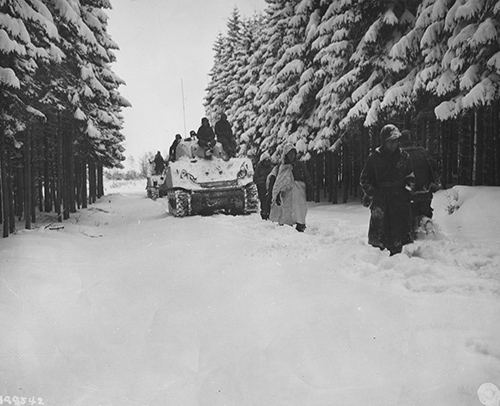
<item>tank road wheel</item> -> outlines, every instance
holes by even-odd
[[[168,199],[169,213],[176,217],[182,217],[187,216],[191,214],[191,197],[189,193],[183,190],[176,190],[167,192]]]
[[[255,213],[258,211],[259,203],[257,186],[253,182],[244,187],[245,196],[245,200],[244,213],[246,214]]]

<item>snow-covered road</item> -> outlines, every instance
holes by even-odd
[[[461,189],[455,200],[459,208],[451,217],[443,209],[450,204],[443,191],[436,199],[436,218],[443,228],[436,236],[407,247],[404,254],[392,257],[366,245],[368,211],[357,204],[311,206],[306,234],[259,220],[258,216],[233,217],[227,216],[172,218],[165,211],[164,202],[147,200],[139,183],[137,189],[108,195],[91,208],[73,216],[63,230],[40,229],[22,232],[0,242],[0,396],[41,397],[47,406],[246,405],[426,405],[480,405],[476,391],[483,382],[500,383],[500,217],[493,209],[500,196],[500,188]],[[471,213],[486,219],[480,228]]]

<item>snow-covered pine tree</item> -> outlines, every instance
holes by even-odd
[[[223,51],[225,39],[223,34],[219,33],[213,46],[214,56],[213,61],[213,65],[209,73],[210,80],[207,86],[204,104],[207,116],[212,123],[216,115],[216,111],[215,106],[219,105],[223,99],[222,73],[224,69],[223,63]]]
[[[467,110],[490,104],[500,98],[500,81],[498,65],[500,59],[499,24],[500,7],[498,3],[483,0],[477,1],[457,1],[452,2],[450,9],[444,8],[440,22],[442,33],[441,41],[446,41],[446,47],[439,72],[435,80],[428,83],[425,89],[444,99],[436,108],[435,112],[438,119],[443,120],[456,117]]]
[[[311,45],[312,49],[316,51],[314,60],[316,68],[315,75],[321,82],[321,88],[317,94],[318,105],[314,112],[314,116],[320,127],[315,144],[320,145],[329,143],[340,136],[338,129],[338,123],[345,115],[351,99],[348,90],[349,78],[352,82],[352,76],[343,76],[353,67],[350,58],[359,40],[363,25],[362,17],[355,8],[356,2],[352,0],[345,0],[337,2],[322,2],[322,7],[327,7],[316,30],[316,35]]]
[[[234,8],[227,24],[227,34],[219,36],[214,46],[215,55],[214,60],[214,66],[210,74],[211,79],[208,86],[209,92],[205,101],[205,106],[209,120],[213,124],[219,119],[220,113],[228,111],[234,102],[243,96],[242,88],[238,80],[238,71],[241,66],[242,60],[241,35],[242,27],[242,21],[238,9]]]
[[[392,59],[397,61],[396,66],[405,76],[386,90],[381,106],[382,109],[394,109],[407,108],[416,104],[421,94],[425,91],[425,84],[435,78],[437,72],[436,65],[440,63],[442,55],[442,44],[438,42],[439,34],[439,20],[443,15],[445,4],[448,0],[424,0],[418,7],[414,21],[407,32],[392,46],[389,55]],[[421,48],[424,43],[431,49],[422,52]]]
[[[129,102],[120,95],[118,89],[125,82],[113,72],[111,65],[116,59],[113,51],[118,49],[117,44],[112,40],[107,31],[107,17],[105,10],[111,7],[109,0],[82,0],[82,15],[85,22],[92,30],[97,42],[92,60],[91,70],[86,82],[93,92],[95,96],[89,107],[87,127],[85,133],[89,138],[97,163],[98,176],[97,197],[103,194],[102,185],[102,166],[112,167],[121,166],[120,162],[124,160],[122,143],[124,138],[120,131],[123,124],[121,113],[122,108],[130,106]],[[98,137],[94,132],[92,127],[97,129]],[[94,79],[90,74],[94,73]]]
[[[91,184],[90,200],[93,201],[102,191],[102,165],[112,166],[119,165],[123,157],[121,153],[123,137],[119,131],[121,127],[120,109],[129,103],[117,92],[118,86],[124,82],[115,75],[109,65],[115,60],[112,50],[118,48],[106,32],[107,20],[105,9],[111,7],[108,0],[83,0],[66,7],[57,0],[52,4],[59,16],[59,23],[63,28],[65,44],[67,48],[63,69],[68,72],[72,72],[72,76],[64,83],[59,80],[59,86],[51,90],[51,93],[57,92],[56,98],[63,100],[63,106],[70,114],[70,129],[66,134],[66,139],[69,149],[75,148],[77,160],[68,162],[69,176],[67,182],[71,186],[75,180],[73,166],[77,167],[76,182],[80,185],[79,194],[75,197],[85,206],[83,195],[87,193],[85,189],[88,163],[88,170],[94,170],[98,172],[96,176],[89,173],[89,180],[95,179],[98,185]],[[69,205],[74,211],[74,198],[69,198]]]
[[[280,92],[278,85],[280,80],[285,78],[285,70],[278,80],[278,75],[285,66],[278,65],[286,50],[285,38],[292,44],[292,35],[286,37],[290,22],[294,16],[295,8],[300,0],[267,0],[268,6],[266,10],[266,26],[265,34],[266,48],[263,56],[264,62],[261,72],[261,78],[255,98],[255,102],[259,107],[259,116],[257,124],[262,135],[262,139],[258,149],[267,150],[277,159],[279,152],[277,148],[281,140],[285,139],[289,129],[283,119],[286,109],[283,98],[279,100]],[[279,110],[280,105],[284,108]]]
[[[23,209],[29,227],[28,214],[34,215],[33,200],[39,201],[40,209],[61,211],[61,201],[64,208],[64,218],[74,209],[75,191],[82,184],[74,161],[81,158],[81,151],[75,148],[83,137],[75,129],[75,120],[85,120],[91,117],[90,101],[79,95],[85,81],[81,76],[83,67],[95,64],[96,80],[91,83],[108,95],[105,103],[93,103],[110,116],[116,114],[111,127],[104,129],[106,143],[92,149],[99,151],[102,164],[107,156],[111,165],[117,164],[121,158],[123,136],[118,132],[121,125],[120,108],[128,103],[117,92],[120,81],[108,67],[112,59],[108,51],[115,45],[103,29],[105,25],[104,14],[99,11],[93,16],[81,17],[85,12],[83,5],[97,9],[109,7],[109,1],[103,0],[81,2],[77,0],[24,0],[0,2],[1,65],[0,70],[1,101],[0,106],[0,157],[2,184],[2,211],[7,210],[9,214],[1,216],[7,234],[12,230],[14,200],[19,212]],[[11,162],[24,167],[25,180],[10,169]],[[21,199],[20,192],[25,194],[24,203],[20,203]],[[47,122],[42,125],[38,120],[47,118]],[[96,179],[102,179],[102,171]],[[99,19],[104,25],[99,28]],[[97,189],[102,191],[102,182]]]
[[[316,0],[302,0],[296,5],[293,17],[290,21],[284,40],[285,51],[275,67],[278,71],[278,88],[281,94],[276,100],[276,104],[283,102],[285,106],[285,115],[282,122],[288,128],[287,141],[296,145],[299,152],[306,155],[308,149],[317,150],[321,146],[311,144],[309,149],[308,144],[313,140],[318,129],[311,115],[316,104],[315,97],[318,90],[318,81],[315,72],[314,62],[315,50],[311,48],[312,39],[314,38],[321,15],[320,2]]]
[[[398,81],[406,76],[405,68],[399,59],[391,56],[390,51],[400,39],[404,33],[408,32],[413,23],[418,1],[397,1],[391,2],[387,5],[362,0],[358,5],[358,11],[362,21],[370,23],[350,59],[352,66],[351,70],[346,73],[343,78],[349,78],[347,87],[352,103],[346,115],[339,123],[340,127],[345,129],[357,122],[362,122],[364,126],[369,127],[379,123],[382,104],[387,93],[388,97],[385,101],[385,106],[399,110],[409,105],[409,101],[399,96],[399,88],[405,84]],[[388,111],[389,115],[395,111]]]
[[[225,73],[226,77],[223,76],[223,82],[227,84],[227,96],[219,110],[223,112],[229,111],[236,101],[243,97],[242,85],[240,81],[240,71],[243,66],[246,51],[242,42],[243,21],[237,8],[234,8],[227,25],[228,28],[225,46],[223,50],[227,54],[226,58],[227,62]]]
[[[355,191],[356,168],[349,163],[355,150],[364,156],[369,149],[363,134],[376,134],[376,127],[390,119],[407,124],[425,118],[424,133],[445,128],[437,124],[430,129],[426,112],[434,110],[438,118],[459,121],[458,132],[475,133],[471,140],[461,135],[453,150],[447,152],[449,161],[452,153],[456,162],[448,165],[448,177],[451,165],[463,167],[462,161],[474,160],[473,168],[485,155],[484,141],[479,140],[482,129],[478,114],[493,115],[493,110],[483,108],[499,101],[498,86],[500,61],[498,31],[500,2],[484,0],[397,0],[377,2],[371,0],[307,1],[268,0],[264,16],[264,26],[257,37],[260,44],[249,59],[242,57],[246,66],[238,70],[238,83],[242,84],[243,96],[232,104],[231,115],[240,125],[243,115],[248,119],[242,139],[246,151],[256,151],[258,156],[265,149],[277,158],[277,146],[292,133],[290,141],[298,141],[299,148],[310,151],[323,151],[334,141],[330,151],[341,145],[339,137],[348,134],[358,134],[344,145],[350,158],[345,160],[344,147],[341,152],[341,172],[350,172],[349,187]],[[293,66],[301,68],[297,71],[289,70]],[[492,129],[497,124],[493,123],[485,129]],[[481,157],[476,156],[481,148]],[[474,153],[462,149],[473,149]]]
[[[255,123],[258,115],[258,110],[254,102],[255,95],[257,91],[256,85],[259,78],[259,72],[262,61],[256,60],[256,53],[262,45],[262,40],[263,16],[258,14],[250,18],[243,21],[241,41],[240,65],[237,72],[236,77],[241,88],[241,93],[240,97],[236,99],[228,111],[228,115],[238,142],[240,146],[240,153],[244,155],[255,156],[257,152],[255,147],[256,129]]]
[[[50,12],[42,1],[36,0],[19,2],[4,1],[0,5],[0,160],[1,187],[3,232],[4,237],[14,230],[14,202],[17,202],[19,216],[24,213],[26,228],[31,228],[31,222],[34,216],[33,197],[33,187],[34,183],[31,158],[33,141],[32,130],[34,119],[46,117],[34,106],[40,95],[40,86],[35,79],[39,66],[61,59],[62,53],[57,45],[59,35]],[[11,166],[13,162],[24,167],[24,179],[14,173]]]

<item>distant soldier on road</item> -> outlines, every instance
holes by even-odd
[[[159,150],[157,152],[152,162],[149,162],[154,164],[154,169],[155,175],[159,175],[162,174],[165,168],[165,162]]]

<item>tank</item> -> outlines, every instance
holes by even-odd
[[[193,215],[208,215],[216,213],[239,214],[248,214],[257,212],[259,203],[256,185],[253,182],[253,168],[251,160],[245,157],[227,159],[222,152],[221,146],[216,146],[210,159],[201,158],[202,153],[196,142],[181,142],[176,150],[177,160],[169,163],[164,174],[165,178],[159,189],[159,197],[166,196],[170,213],[177,217],[181,217]]]

